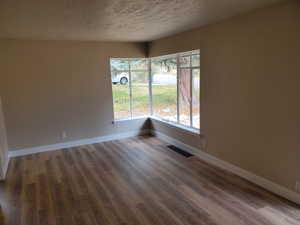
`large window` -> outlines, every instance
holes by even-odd
[[[113,89],[114,114],[114,118],[117,119],[131,118],[134,117],[145,116],[149,114],[149,84],[148,59],[111,59],[112,91]]]
[[[170,57],[166,58],[159,58],[151,59],[151,77],[152,99],[152,113],[153,115],[169,121],[173,121],[177,122],[177,61],[176,57]]]
[[[150,115],[160,118],[166,121],[174,122],[189,127],[200,129],[200,55],[199,51],[191,51],[193,52],[182,53],[166,56],[144,59],[111,59],[111,69],[113,89],[114,111],[115,119],[131,118],[136,117]]]

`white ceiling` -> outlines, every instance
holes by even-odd
[[[261,7],[284,0],[22,0],[0,0],[0,38],[44,39],[57,40],[103,40],[126,41],[149,41],[201,26],[207,24],[219,21],[223,19]]]

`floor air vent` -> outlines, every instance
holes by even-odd
[[[173,145],[168,145],[167,147],[177,153],[185,157],[189,157],[194,156],[188,152],[185,151]]]

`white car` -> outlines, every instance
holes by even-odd
[[[117,75],[112,77],[112,83],[114,84],[118,84],[118,83],[122,85],[126,85],[128,83],[129,79],[129,77],[128,73],[124,72],[118,74]]]

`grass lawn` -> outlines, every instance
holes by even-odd
[[[163,108],[168,105],[176,105],[176,86],[166,85],[152,85],[153,107],[156,108]],[[128,113],[129,109],[129,85],[122,85],[118,84],[113,86],[114,108],[115,113]],[[148,110],[148,101],[149,91],[147,85],[137,84],[132,86],[133,111],[146,113]]]

